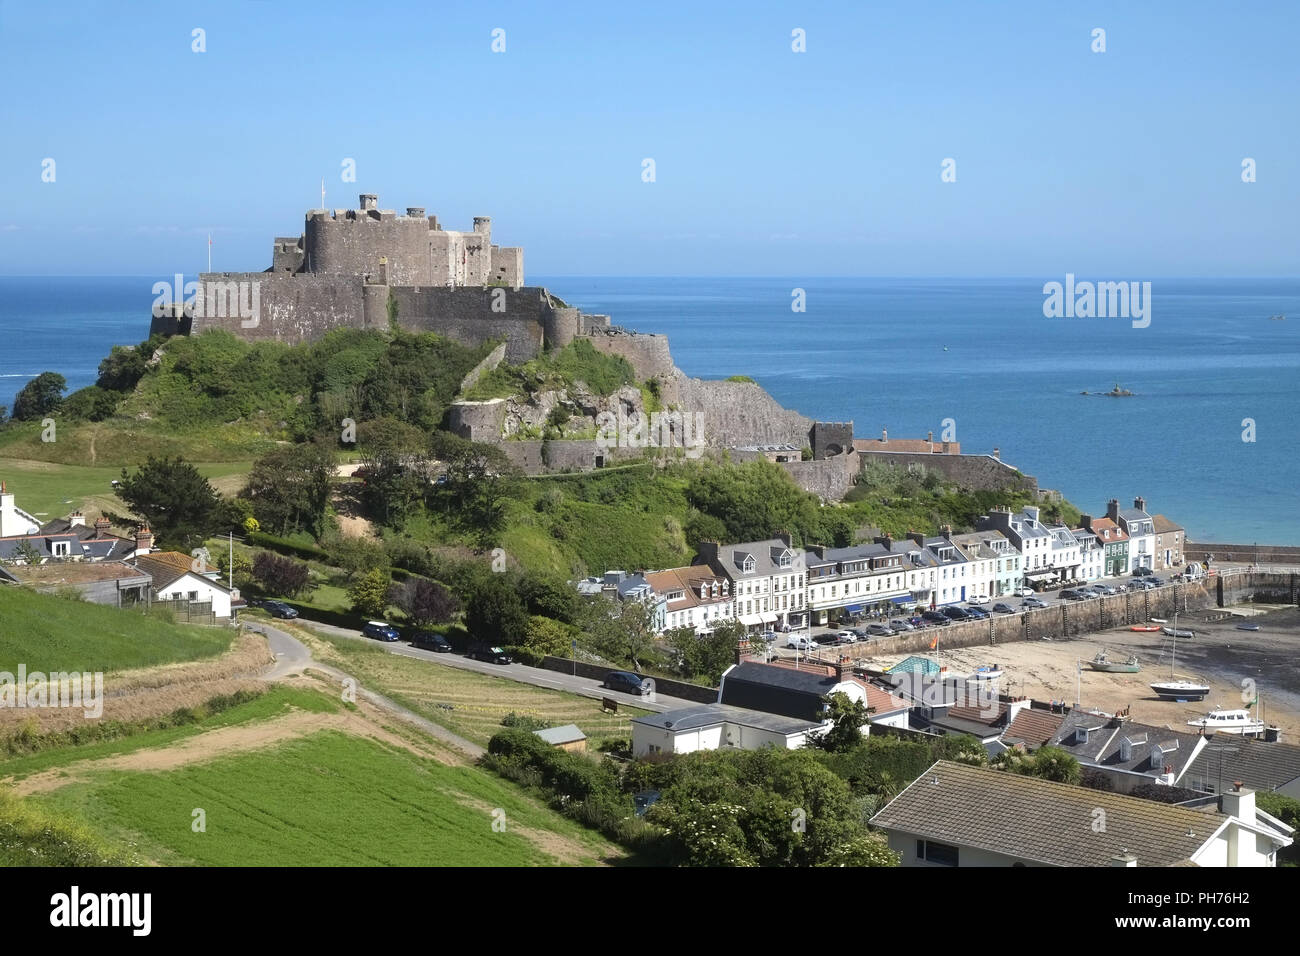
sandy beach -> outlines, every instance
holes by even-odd
[[[1195,630],[1195,638],[1178,640],[1175,672],[1179,678],[1199,680],[1212,689],[1203,702],[1161,701],[1147,685],[1171,678],[1170,638],[1165,635],[1117,629],[1062,640],[1025,642],[944,650],[942,646],[926,655],[947,668],[951,676],[963,676],[983,664],[999,664],[1005,672],[999,691],[1042,701],[1065,701],[1073,706],[1078,692],[1082,706],[1111,712],[1128,707],[1135,722],[1186,730],[1186,722],[1216,707],[1239,708],[1252,699],[1257,685],[1264,720],[1281,728],[1283,741],[1300,744],[1300,610],[1293,606],[1240,605],[1229,609],[1235,616],[1217,623],[1204,623],[1205,611],[1179,616],[1178,628]],[[1137,675],[1092,672],[1085,663],[1104,648],[1113,661],[1135,654],[1143,667]],[[888,667],[908,655],[859,658],[868,666]],[[1237,623],[1259,623],[1259,632],[1236,630]],[[1075,662],[1084,661],[1080,681]]]

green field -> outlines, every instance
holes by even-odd
[[[110,672],[215,656],[229,648],[234,631],[169,624],[135,611],[86,603],[0,584],[0,671],[15,672],[19,663],[26,664],[29,670],[73,670]]]
[[[340,666],[363,684],[467,739],[483,745],[501,729],[501,719],[512,712],[538,718],[553,726],[575,722],[593,742],[608,737],[631,737],[630,720],[649,712],[621,705],[617,714],[604,713],[598,700],[544,688],[406,656],[392,654],[370,642],[312,632],[336,651]]]
[[[121,478],[121,466],[87,466],[0,457],[0,478],[4,479],[9,492],[15,494],[17,505],[43,521],[65,517],[74,509],[101,511],[107,509],[120,513],[129,513],[129,508],[114,495],[110,481]],[[236,461],[227,463],[196,463],[196,468],[222,491],[235,491],[231,484],[238,485],[251,466],[250,461]],[[139,461],[143,462],[145,456],[141,454]]]
[[[304,866],[421,865],[501,866],[599,862],[619,852],[599,837],[530,800],[510,784],[474,767],[451,767],[394,747],[331,730],[270,747],[162,772],[107,771],[42,797],[40,803],[87,821],[108,840],[135,844],[138,852],[166,864]],[[206,812],[206,832],[192,832],[193,809]],[[494,829],[494,811],[504,820],[504,832]]]

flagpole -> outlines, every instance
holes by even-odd
[[[212,241],[211,232],[209,232],[208,239],[208,272],[211,273],[212,269],[212,263],[211,259],[212,255]]]

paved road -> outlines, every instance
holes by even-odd
[[[418,714],[365,687],[361,681],[336,668],[313,660],[310,649],[291,635],[266,622],[245,623],[247,629],[264,635],[277,661],[262,675],[266,680],[279,681],[294,673],[300,673],[307,667],[326,673],[340,681],[352,680],[356,686],[358,695],[376,706],[474,758],[481,756],[486,752],[484,748],[456,734]]]
[[[440,653],[414,648],[402,641],[379,643],[363,636],[359,631],[299,618],[300,622],[329,635],[376,643],[390,653],[424,660],[455,668],[576,694],[595,699],[610,698],[648,711],[661,712],[683,708],[699,706],[698,702],[657,692],[647,697],[642,697],[601,687],[601,680],[537,668],[522,664],[499,665],[470,659],[455,653]]]

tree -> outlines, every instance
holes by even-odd
[[[160,541],[186,551],[200,543],[223,518],[222,501],[213,487],[193,466],[179,457],[174,459],[149,457],[134,475],[124,469],[117,490],[118,497],[146,520]]]
[[[589,598],[582,620],[582,630],[587,645],[606,659],[617,662],[628,662],[638,671],[641,667],[640,658],[651,648],[654,638],[654,608],[646,602],[631,599],[615,603],[603,597]]]
[[[306,564],[266,551],[261,551],[256,556],[252,565],[252,576],[270,593],[287,597],[294,597],[307,587],[310,579],[310,570]]]
[[[354,611],[368,617],[382,617],[386,611],[391,580],[387,571],[375,569],[358,578],[347,591]]]
[[[421,626],[433,623],[450,621],[460,609],[460,601],[441,585],[422,577],[410,577],[401,583],[392,585],[387,602],[402,610],[412,623]]]
[[[14,549],[12,553],[12,559],[15,563],[19,563],[31,566],[40,563],[42,559],[41,553],[38,550],[29,540],[22,540]]]
[[[242,552],[234,552],[233,557],[233,574],[232,570],[232,557],[227,551],[222,551],[217,558],[217,566],[223,576],[228,580],[233,580],[238,587],[252,578],[253,574],[253,564]]]
[[[528,616],[517,587],[511,576],[503,574],[491,574],[479,579],[467,601],[465,617],[465,625],[471,636],[477,640],[498,644],[519,645],[527,636]]]
[[[352,581],[357,574],[377,569],[385,569],[389,567],[390,561],[386,550],[382,542],[358,536],[336,534],[331,536],[323,543],[323,547],[330,555],[331,563],[343,570],[347,581]]]
[[[74,392],[63,401],[59,408],[61,414],[67,418],[76,421],[100,422],[112,416],[120,398],[118,394],[93,385]]]
[[[295,533],[304,530],[315,536],[320,533],[329,501],[334,467],[333,455],[324,445],[316,443],[278,447],[257,460],[251,469],[243,496],[255,502],[259,523],[277,534]]]
[[[529,617],[522,647],[537,655],[568,656],[571,652],[574,629],[560,622],[541,615],[533,615]]]
[[[427,488],[425,437],[419,430],[395,419],[383,418],[362,423],[358,430],[358,444],[362,460],[362,485],[360,497],[366,509],[382,523],[400,527],[419,505]]]
[[[493,544],[504,522],[506,501],[513,492],[520,474],[518,469],[502,451],[494,446],[468,441],[448,432],[437,432],[431,443],[432,453],[445,464],[445,480],[440,486],[448,511],[456,514],[462,523],[476,534],[484,546]]]
[[[1062,748],[1051,746],[1039,747],[1033,754],[1027,754],[1023,751],[1012,749],[999,754],[994,762],[995,766],[1015,773],[1033,776],[1056,782],[1076,785],[1080,784],[1082,776],[1081,766],[1076,758]]]
[[[862,728],[869,723],[869,715],[875,710],[861,701],[852,699],[842,692],[835,692],[822,699],[831,707],[827,715],[832,722],[832,726],[825,732],[814,739],[815,747],[832,752],[842,752],[857,746],[863,739]]]
[[[723,672],[736,661],[736,651],[741,641],[745,639],[745,626],[735,619],[729,619],[715,624],[712,634],[700,635],[692,628],[680,628],[665,634],[668,645],[678,652],[683,672],[692,677],[702,678],[715,685],[719,681]]]
[[[57,410],[62,402],[62,396],[66,388],[66,379],[60,374],[48,371],[42,373],[31,380],[21,389],[15,398],[12,416],[15,421],[34,420],[43,418]]]
[[[148,369],[147,360],[139,348],[120,346],[113,346],[108,356],[103,359],[98,368],[98,377],[96,385],[102,389],[118,392],[131,392]]]

